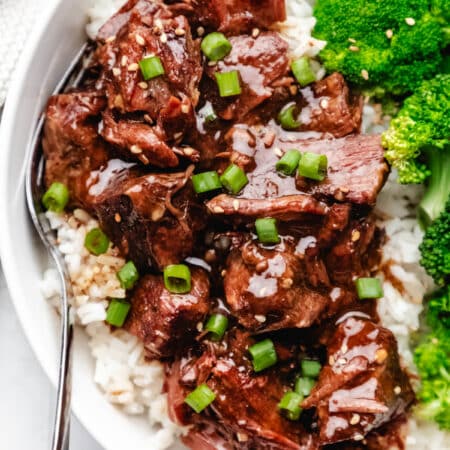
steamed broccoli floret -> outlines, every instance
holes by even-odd
[[[429,0],[392,0],[388,1],[370,0],[318,0],[314,12],[317,22],[313,33],[315,37],[327,41],[326,47],[321,51],[320,56],[328,72],[338,71],[344,74],[348,80],[378,94],[390,93],[400,95],[411,92],[425,79],[433,77],[437,72],[442,61],[441,51],[445,45],[444,30],[449,21],[439,12],[448,0],[434,0],[432,9]]]
[[[450,282],[450,197],[444,210],[438,218],[432,222],[426,231],[422,242],[420,246],[421,256],[421,264],[438,285],[442,285],[447,282]],[[449,296],[446,296],[447,307],[450,307],[450,301]],[[450,328],[450,314],[447,326]],[[447,167],[447,172],[450,173],[450,167]],[[450,165],[450,157],[448,163]],[[445,296],[440,299],[443,300]]]
[[[418,393],[418,397],[421,403],[416,409],[417,415],[425,419],[436,421],[442,429],[450,429],[450,330],[448,326],[450,321],[450,307],[449,287],[436,293],[429,303],[427,315],[427,322],[432,331],[424,337],[424,341],[415,349],[414,360],[421,378],[421,388]]]
[[[432,222],[443,210],[450,193],[450,74],[441,74],[430,80],[424,81],[414,94],[406,99],[396,118],[391,121],[390,128],[382,135],[382,143],[386,149],[385,156],[389,163],[398,170],[400,183],[428,183],[428,188],[425,194],[420,207],[422,218],[426,226]]]

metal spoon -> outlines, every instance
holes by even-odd
[[[44,122],[44,115],[42,114],[38,122],[31,142],[27,152],[27,161],[25,187],[27,204],[30,217],[38,234],[55,263],[61,282],[61,306],[60,310],[61,322],[61,334],[57,398],[51,450],[67,450],[69,446],[70,413],[71,395],[71,372],[73,329],[73,324],[71,314],[71,301],[73,297],[73,291],[67,266],[64,257],[57,247],[55,231],[51,229],[50,223],[42,207],[41,200],[44,190],[44,171],[45,165],[41,145],[41,138]],[[89,53],[89,45],[85,44],[70,65],[54,92],[54,94],[60,93],[69,88],[76,87],[80,84],[83,74],[83,62]]]

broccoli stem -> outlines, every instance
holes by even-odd
[[[441,213],[445,209],[445,205],[450,195],[450,147],[442,150],[435,149],[426,152],[428,161],[428,167],[431,171],[431,175],[428,181],[427,188],[418,208],[419,220],[423,228],[427,228]]]

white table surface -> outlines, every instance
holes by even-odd
[[[37,361],[25,337],[16,315],[0,267],[0,418],[0,449],[11,450],[50,450],[55,391]],[[74,417],[71,428],[71,450],[99,450],[103,449],[88,434],[78,421]]]

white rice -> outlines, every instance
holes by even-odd
[[[125,262],[112,247],[105,255],[94,257],[84,247],[84,239],[87,231],[97,226],[97,222],[82,210],[75,210],[72,215],[47,214],[58,236],[60,249],[66,259],[72,280],[75,295],[73,309],[76,323],[84,327],[89,337],[89,344],[95,363],[94,380],[105,395],[106,399],[121,408],[126,414],[147,416],[150,425],[159,429],[152,443],[155,450],[168,448],[186,430],[172,423],[168,417],[166,395],[161,393],[163,381],[163,369],[161,363],[145,361],[143,346],[137,338],[122,330],[111,331],[104,322],[109,297],[123,298],[125,294],[114,274]],[[421,196],[421,187],[398,185],[395,180],[396,176],[392,174],[378,199],[376,210],[380,227],[384,228],[388,238],[383,248],[383,265],[391,270],[389,279],[395,278],[403,288],[400,293],[388,279],[382,269],[378,275],[383,279],[384,297],[378,302],[378,311],[384,326],[392,330],[398,341],[401,356],[406,367],[411,371],[415,371],[409,341],[410,334],[418,329],[424,294],[433,288],[433,283],[420,266],[418,245],[423,237],[416,219],[415,208]],[[276,27],[288,43],[291,58],[303,56],[315,57],[326,43],[315,39],[310,35],[315,24],[310,0],[288,0],[288,20]],[[437,426],[431,423],[422,423],[410,418],[407,448],[417,450],[450,450],[450,434],[438,430]],[[125,0],[92,0],[92,6],[88,12],[90,21],[86,29],[92,39],[100,25],[123,4]],[[55,307],[59,306],[59,281],[56,269],[48,269],[43,276],[42,293]],[[379,107],[364,105],[363,132],[381,132],[386,125],[387,120],[381,121]],[[325,72],[319,63],[313,61],[313,68],[318,78],[324,77]]]

